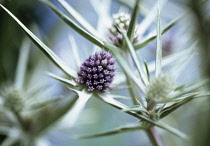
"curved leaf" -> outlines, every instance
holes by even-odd
[[[107,131],[102,133],[87,135],[77,136],[74,138],[78,139],[81,139],[92,138],[104,136],[110,136],[114,134],[117,134],[127,132],[140,130],[144,130],[147,129],[139,124],[135,124],[137,125],[132,126],[134,125],[128,125],[117,128],[116,128],[113,130]]]
[[[87,30],[92,34],[95,36],[98,36],[97,32],[84,18],[70,5],[64,0],[57,0],[68,13],[80,24]]]
[[[22,29],[34,43],[52,62],[68,75],[73,76],[71,77],[77,78],[77,74],[76,71],[75,71],[66,65],[53,51],[49,48],[37,37],[19,20],[8,10],[2,5],[0,3],[0,7],[1,7],[13,18]]]
[[[104,47],[103,42],[94,36],[92,35],[88,32],[80,27],[74,22],[66,15],[61,11],[56,8],[50,1],[46,0],[40,0],[52,9],[63,21],[78,33],[84,37],[91,42],[97,45],[98,46],[103,48]]]

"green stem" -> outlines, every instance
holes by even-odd
[[[163,144],[157,132],[155,127],[154,126],[150,127],[150,128],[146,130],[146,132],[150,140],[154,146],[163,146]],[[147,103],[147,109],[150,113],[151,115],[155,110],[156,103],[152,100],[148,100]]]
[[[154,146],[163,146],[163,144],[157,132],[155,127],[153,127],[147,130],[146,131],[147,134],[150,140]]]
[[[156,127],[152,127],[147,130],[145,130],[150,140],[154,146],[163,146],[163,144],[155,128]],[[136,89],[134,85],[132,88],[129,88],[129,91],[132,98],[133,103],[136,105],[138,104],[138,103],[135,97],[137,96],[140,97],[140,95],[139,94],[137,95],[135,94],[139,93],[137,90],[134,89]],[[132,70],[133,68],[132,59],[130,54],[128,53],[129,52],[125,53],[125,56],[126,60],[130,66]],[[150,101],[147,108],[148,108],[149,112],[150,111],[154,110],[154,108],[156,104],[155,102],[151,101]],[[128,85],[131,84],[132,80],[129,79],[127,75],[126,74],[127,79],[127,83]]]
[[[128,86],[131,85],[131,88],[128,88],[130,94],[132,98],[132,101],[134,105],[138,105],[138,103],[136,99],[136,96],[140,96],[135,94],[137,94],[136,90],[137,91],[135,87],[134,85],[133,87],[133,82],[129,77],[125,71],[126,78],[126,82]],[[126,59],[126,60],[130,66],[130,67],[133,71],[133,67],[131,57],[129,53],[127,52],[125,53],[124,54],[124,55]]]
[[[29,55],[30,47],[30,40],[28,38],[24,38],[19,54],[17,66],[15,76],[15,86],[17,89],[21,89],[22,88],[24,83],[25,75],[27,68],[27,64]]]
[[[23,119],[19,113],[13,110],[12,111],[12,112],[17,120],[23,131],[25,130],[25,123]]]
[[[154,111],[156,103],[157,102],[155,102],[152,100],[148,99],[147,104],[147,110],[151,112]]]
[[[163,146],[163,144],[159,136],[156,131],[155,127],[152,127],[147,130],[146,131],[147,134],[150,140],[154,146]],[[136,89],[135,86],[132,86],[132,88],[129,88],[129,91],[132,98],[134,104],[137,105],[138,103],[136,99],[136,97],[140,97],[141,100],[141,97],[138,90],[134,90]],[[125,49],[125,56],[126,60],[128,63],[131,69],[134,70],[134,68],[131,55],[127,50],[129,49]],[[147,110],[152,112],[154,110],[156,103],[153,101],[149,101],[147,107],[149,109]],[[132,82],[128,76],[126,75],[127,78],[127,84],[130,83],[132,84]],[[140,101],[142,104],[143,106],[143,103],[144,102]],[[126,74],[126,71],[125,73]]]

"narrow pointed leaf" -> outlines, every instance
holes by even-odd
[[[132,87],[133,88],[128,88],[129,94],[131,97],[132,101],[134,105],[138,105],[139,103],[138,102],[137,98],[141,101],[139,101],[141,104],[142,106],[143,104],[143,100],[140,95],[140,93],[138,89],[133,80],[130,79],[126,73],[125,71],[124,73],[126,77],[127,86],[128,85]]]
[[[77,77],[77,75],[76,71],[75,71],[66,65],[54,52],[50,49],[37,37],[21,22],[8,10],[2,5],[0,4],[1,7],[13,18],[22,29],[34,43],[51,61],[63,71],[67,74],[75,78]]]
[[[136,50],[140,49],[145,46],[152,41],[155,40],[155,39],[157,35],[155,34],[151,35],[150,33],[149,35],[145,37],[146,38],[139,43],[135,44],[134,43],[134,47]],[[179,17],[177,18],[168,24],[161,32],[161,34],[163,34],[169,30],[174,26],[180,21],[181,17]]]
[[[142,86],[141,81],[142,80],[138,79],[131,69],[128,64],[125,60],[120,53],[118,48],[116,48],[116,47],[104,42],[104,45],[108,48],[110,49],[117,59],[122,68],[127,74],[132,81],[140,88],[138,89],[141,89],[144,94],[145,92],[145,88],[146,87]]]
[[[69,86],[76,86],[77,84],[74,80],[70,80],[65,78],[60,77],[52,73],[46,73],[47,75],[63,83],[68,85]]]
[[[162,65],[163,67],[171,65],[171,66],[175,64],[176,62],[180,62],[186,59],[189,54],[191,54],[192,50],[193,52],[193,47],[196,47],[194,46],[198,43],[196,42],[192,45],[193,46],[186,49],[182,50],[181,50],[177,52],[167,56],[163,57],[162,61]],[[152,61],[148,63],[148,68],[150,72],[156,71],[155,70],[155,61]]]
[[[130,41],[133,42],[134,34],[137,21],[139,12],[140,5],[139,7],[140,1],[141,0],[136,0],[135,8],[134,9],[131,19],[130,23],[128,28],[127,35]]]
[[[93,93],[88,92],[86,89],[84,89],[81,91],[69,88],[71,90],[75,92],[79,97],[79,98],[74,105],[71,110],[68,114],[68,117],[71,118],[71,121],[69,121],[69,126],[72,127],[74,126],[80,115],[83,110],[84,109],[87,102],[93,94]]]
[[[68,98],[63,98],[64,101],[65,99],[65,103],[61,105],[59,104],[55,104],[54,108],[51,108],[51,113],[54,113],[49,115],[48,114],[48,118],[45,118],[46,115],[41,114],[42,112],[39,113],[42,115],[39,115],[38,119],[44,119],[42,118],[46,119],[42,121],[42,123],[37,126],[36,133],[39,134],[45,130],[50,126],[55,123],[68,112],[71,110],[78,99],[78,95],[74,95],[76,96],[71,97],[70,101]],[[72,118],[74,117],[70,117]],[[73,119],[69,119],[71,120]],[[67,99],[69,100],[66,100]]]
[[[162,67],[166,67],[167,66],[172,65],[178,61],[178,62],[181,61],[185,60],[185,59],[187,55],[185,54],[190,54],[188,53],[192,52],[192,47],[189,47],[189,48],[182,50],[167,56],[163,57],[162,62]],[[155,61],[150,61],[152,62],[147,63],[148,69],[150,73],[155,71]],[[124,74],[118,74],[117,77],[118,78],[121,80],[117,81],[118,82],[114,84],[120,84],[125,82],[126,80],[126,78]],[[194,46],[198,43],[196,42],[191,46]],[[135,74],[135,75],[139,73],[137,71],[133,73]],[[184,59],[179,59],[182,58]],[[115,80],[114,81],[115,83]]]
[[[139,125],[133,126],[128,125],[130,126],[123,126],[119,128],[114,128],[116,129],[105,132],[96,134],[86,135],[80,136],[76,136],[77,139],[81,139],[92,138],[104,136],[110,136],[116,134],[118,134],[126,132],[141,130],[145,130],[146,128],[138,124]]]
[[[189,93],[197,91],[197,90],[206,85],[210,83],[210,80],[206,79],[207,80],[203,80],[196,82],[195,83],[190,85],[191,86],[186,86],[186,87],[176,91],[173,93],[171,98],[175,99],[176,98],[177,98],[186,94],[190,94]]]
[[[63,97],[58,97],[56,98],[50,99],[46,101],[44,101],[40,103],[32,104],[29,108],[29,110],[35,110],[41,108],[50,104],[54,103],[63,99]]]
[[[166,130],[167,131],[179,137],[184,139],[188,139],[188,136],[176,129],[170,126],[160,122],[156,121],[155,121],[144,115],[141,115],[133,111],[124,111],[124,112],[133,116],[137,118],[147,122],[151,124]],[[101,99],[104,102],[120,110],[125,110],[123,109],[129,108],[129,107],[115,100],[110,96],[112,95],[106,94],[97,94],[97,98],[98,96],[100,100]]]
[[[181,106],[187,103],[193,99],[196,95],[193,95],[189,96],[182,100],[173,104],[170,106],[166,107],[161,111],[160,115],[160,119],[164,118],[165,117],[177,109]]]
[[[137,34],[141,36],[143,35],[152,23],[154,20],[155,22],[156,15],[157,17],[157,12],[156,12],[158,5],[160,9],[163,8],[164,5],[166,4],[167,0],[158,0],[149,12],[142,21],[138,27],[138,29]]]
[[[182,99],[179,101],[161,110],[160,115],[160,117],[161,119],[165,117],[180,107],[185,104],[189,102],[194,99],[204,97],[210,96],[210,93],[206,93],[202,94],[198,93],[194,93],[194,94],[188,96],[183,99]]]
[[[17,67],[15,75],[15,87],[18,89],[22,89],[24,82],[25,75],[28,59],[30,48],[30,40],[28,38],[24,38],[21,46],[19,55]]]
[[[126,81],[127,85],[132,87],[133,88],[128,88],[128,90],[130,94],[132,101],[134,105],[138,105],[140,101],[141,105],[145,104],[144,103],[143,100],[144,100],[140,94],[139,89],[138,89],[136,85],[135,87],[135,83],[134,81],[130,79],[129,74],[128,76],[127,71],[123,70],[124,74],[126,77]],[[133,64],[132,54],[127,51],[126,52],[126,61],[132,66],[130,67],[133,71],[135,68],[132,64]],[[123,46],[126,47],[125,45],[129,46],[128,47],[128,48],[131,47],[126,44],[131,41],[128,40],[128,38],[125,34],[126,33],[121,32],[124,37],[124,41],[123,44],[124,42]],[[142,81],[142,82],[138,82],[142,84],[142,88],[146,88],[144,86],[144,82]],[[139,75],[141,79],[142,80],[142,77],[139,71]],[[131,45],[132,48],[131,42],[129,45]],[[126,36],[127,38],[125,38]]]
[[[103,48],[103,49],[107,50],[111,49],[109,50],[113,51],[113,47],[118,49],[118,48],[110,44],[108,45],[103,44],[106,43],[102,41],[92,35],[80,27],[74,22],[66,15],[61,11],[56,8],[49,0],[40,0],[44,3],[55,12],[58,16],[59,17],[68,25],[74,30],[82,36],[91,42],[99,47]],[[108,44],[107,42],[106,44]]]
[[[185,49],[177,52],[178,53],[174,53],[170,55],[163,57],[162,64],[163,67],[170,65],[176,63],[174,62],[181,60],[178,58],[183,58],[187,56],[185,54],[187,53],[188,55],[188,52],[191,52],[190,47],[189,49]],[[117,78],[119,78],[119,81],[116,81],[115,85],[116,84],[120,84],[125,82],[126,80],[126,78],[124,74],[119,74],[118,73]],[[152,61],[148,63],[147,64],[149,72],[154,72],[155,70],[155,61]],[[135,72],[135,74],[138,74],[138,72]],[[114,81],[115,83],[115,80]]]
[[[76,44],[76,42],[73,36],[71,35],[69,35],[69,39],[71,46],[72,52],[73,50],[73,56],[75,59],[77,67],[78,70],[81,64],[81,61],[79,53],[79,49]]]
[[[210,91],[204,91],[204,93],[202,93],[196,96],[195,98],[204,97],[210,96]]]
[[[150,74],[147,63],[145,62],[147,61],[144,61],[144,65],[146,70],[147,78],[148,81],[150,81]]]
[[[32,88],[28,89],[26,92],[27,98],[26,102],[31,101],[29,100],[33,100],[43,95],[43,92],[45,95],[44,91],[46,91],[46,87],[49,87],[51,85],[48,83],[43,84],[41,86],[41,84]]]
[[[81,25],[92,34],[95,36],[98,36],[98,34],[96,30],[88,23],[89,22],[85,20],[75,9],[64,0],[57,0],[68,13]]]
[[[143,64],[142,66],[141,61],[137,55],[133,47],[131,42],[129,40],[128,36],[126,36],[126,34],[122,32],[122,34],[125,40],[130,52],[135,63],[137,67],[137,69],[139,73],[141,79],[144,84],[147,85],[148,83],[148,81],[143,69]]]
[[[146,114],[147,110],[146,112],[145,108],[143,108],[139,106],[140,107],[133,107],[121,110],[125,112],[128,111],[132,111],[137,112],[142,114]]]
[[[103,48],[104,47],[103,42],[98,39],[94,36],[92,35],[88,32],[83,29],[74,22],[66,15],[61,11],[56,8],[50,1],[46,0],[40,0],[43,2],[57,14],[64,22],[78,33],[84,37],[91,42],[97,45],[98,46]]]
[[[160,12],[158,7],[157,25],[157,42],[156,57],[156,62],[155,67],[156,73],[155,71],[156,78],[162,71],[162,42],[161,37],[160,22]]]
[[[113,95],[112,93],[113,98],[116,99],[131,99],[129,97],[118,95]]]

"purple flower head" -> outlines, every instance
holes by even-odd
[[[93,55],[92,55],[84,61],[84,62],[81,66],[79,71],[78,72],[78,83],[82,85],[86,85],[88,91],[99,91],[104,92],[108,91],[108,88],[113,80],[115,70],[115,66],[114,65],[115,61],[111,54],[107,52],[103,51],[101,52],[97,52]]]
[[[129,25],[130,21],[131,18],[129,14],[125,13],[121,12],[123,13],[120,13],[113,15],[113,22],[110,28],[109,27],[109,32],[108,36],[112,44],[113,44],[118,47],[122,47],[123,43],[123,37],[120,31],[119,30],[119,29],[124,32],[127,32],[128,30]],[[139,36],[136,34],[134,34],[134,38],[133,43],[135,43],[139,41]]]

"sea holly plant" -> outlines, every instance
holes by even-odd
[[[156,33],[143,38],[143,32],[139,33],[141,40],[137,39],[135,31],[137,30],[137,21],[139,13],[140,0],[137,0],[131,17],[119,15],[119,17],[115,17],[114,28],[110,28],[110,38],[112,43],[106,39],[99,37],[93,27],[67,3],[63,0],[57,0],[77,22],[75,22],[68,16],[61,11],[48,0],[41,0],[52,10],[70,27],[95,45],[104,50],[104,51],[95,52],[88,57],[79,67],[79,70],[74,70],[64,62],[49,48],[9,11],[4,6],[0,5],[16,22],[45,55],[69,77],[67,79],[48,72],[48,75],[61,82],[65,83],[71,91],[75,92],[79,97],[70,113],[71,112],[78,116],[81,111],[90,97],[95,97],[117,109],[118,109],[138,119],[137,123],[120,127],[113,130],[97,134],[79,136],[76,138],[87,138],[105,136],[129,131],[140,130],[144,130],[147,134],[153,145],[163,145],[155,127],[161,128],[183,139],[188,139],[187,135],[172,127],[160,121],[181,106],[196,98],[205,97],[210,95],[209,92],[203,91],[201,88],[210,82],[204,79],[188,85],[176,86],[176,80],[192,57],[197,54],[196,49],[196,43],[185,50],[179,52],[166,57],[162,57],[162,44],[161,35],[177,23],[177,18],[173,21],[162,30],[161,29],[160,11],[161,7],[158,7],[158,3],[164,5],[165,1],[161,0],[157,2],[152,12],[141,22],[145,24],[142,31],[145,31],[150,25],[152,21],[156,20],[157,24]],[[116,67],[114,57],[122,69],[121,77],[123,77],[121,83],[126,81],[130,95],[130,99],[133,103],[133,106],[129,106],[115,99],[116,95],[112,94],[111,90],[113,90],[110,85],[117,76],[115,72]],[[147,63],[142,57],[138,55],[137,51],[156,38],[157,45],[156,52],[156,58],[154,63]],[[163,67],[168,65],[170,66],[174,65],[174,68],[170,71],[163,71]],[[137,31],[141,31],[141,27]],[[155,71],[155,75],[151,74]],[[75,116],[74,120],[78,119]],[[140,24],[139,26],[144,26]]]
[[[14,145],[18,144],[24,146],[34,144],[38,144],[39,139],[48,128],[55,123],[66,113],[70,110],[78,98],[74,96],[70,98],[56,97],[46,97],[46,93],[42,89],[44,85],[35,87],[36,83],[32,79],[28,79],[27,69],[28,63],[29,54],[31,45],[31,41],[27,38],[25,38],[20,49],[19,57],[15,74],[15,78],[13,83],[8,83],[1,86],[0,93],[0,109],[1,115],[5,118],[0,120],[0,133],[7,137],[2,141],[1,145],[4,146]],[[59,103],[65,102],[65,104],[59,106]],[[49,92],[53,93],[52,88]],[[36,73],[36,66],[34,70]]]

